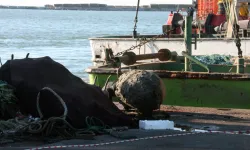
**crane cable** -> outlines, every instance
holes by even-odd
[[[134,19],[135,25],[134,23],[133,37],[137,37],[137,31],[136,31],[138,19],[138,13],[140,5],[140,0],[138,0],[137,5],[136,12],[135,21]]]

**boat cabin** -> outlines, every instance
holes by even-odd
[[[198,33],[198,34],[209,35],[214,34],[214,36],[219,37],[232,37],[232,34],[226,35],[230,27],[230,22],[233,20],[237,21],[240,27],[240,32],[239,34],[243,37],[249,37],[250,30],[249,21],[249,10],[250,0],[239,0],[241,1],[235,0],[236,1],[230,0],[197,0],[197,4],[193,5],[196,7],[196,17],[193,21],[192,25],[193,29],[193,34]],[[167,22],[163,27],[163,33],[168,33],[171,29],[171,34],[183,34],[184,22],[184,16],[177,11],[169,14]],[[235,17],[231,14],[236,13]]]

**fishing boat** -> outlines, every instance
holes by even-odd
[[[95,84],[99,86],[104,86],[107,81],[107,77],[111,81],[116,81],[121,74],[134,70],[144,70],[157,74],[162,80],[165,86],[165,90],[166,96],[162,104],[180,106],[208,107],[221,108],[235,108],[250,109],[250,65],[245,62],[245,56],[249,55],[247,48],[250,38],[246,37],[242,37],[241,30],[244,23],[250,21],[246,20],[238,20],[235,7],[237,2],[249,2],[247,1],[237,1],[225,8],[228,9],[228,21],[219,26],[220,32],[225,31],[224,35],[220,34],[207,34],[209,33],[200,34],[200,38],[194,37],[194,33],[197,32],[197,28],[194,28],[194,9],[190,7],[184,20],[177,21],[181,28],[184,27],[183,36],[179,34],[170,34],[171,38],[158,36],[148,36],[142,43],[138,38],[146,36],[137,36],[135,30],[133,36],[92,38],[90,40],[92,48],[93,66],[90,66],[86,71],[89,75],[90,84]],[[208,64],[198,59],[197,55],[209,55],[212,54],[226,54],[233,55],[235,60],[235,64]],[[197,45],[197,49],[193,51],[192,44]],[[246,27],[242,33],[248,32]],[[227,28],[222,30],[226,23]],[[148,40],[149,37],[154,39]]]
[[[104,48],[111,48],[114,54],[118,56],[122,52],[127,50],[132,51],[137,54],[148,54],[158,52],[160,49],[167,48],[171,50],[175,50],[180,56],[182,51],[185,47],[183,40],[184,40],[183,29],[184,25],[184,16],[178,12],[174,12],[169,14],[166,24],[162,26],[162,34],[158,35],[139,35],[136,30],[137,26],[138,15],[136,15],[135,20],[135,24],[133,34],[129,35],[119,36],[112,36],[94,37],[90,38],[90,43],[92,54],[92,60],[95,66],[101,64],[105,61]],[[230,13],[231,6],[235,9],[239,9],[242,2],[248,2],[248,0],[239,0],[235,3],[231,2],[229,5],[228,0],[224,0],[223,8],[219,7],[218,0],[197,0],[196,18],[193,21],[192,25],[192,29],[193,37],[196,37],[196,41],[197,45],[196,50],[193,51],[193,55],[209,55],[213,54],[237,56],[239,54],[235,50],[235,44],[234,39],[231,28],[227,27],[231,25],[230,19],[232,19],[232,15]],[[237,19],[241,28],[239,33],[241,37],[242,49],[245,55],[250,55],[250,51],[246,48],[250,46],[250,41],[249,34],[250,30],[249,25],[249,19],[240,17],[237,14]],[[158,60],[146,60],[150,62]]]

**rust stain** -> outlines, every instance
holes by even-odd
[[[170,78],[187,79],[199,79],[216,80],[250,80],[250,76],[249,74],[245,74],[227,73],[212,73],[194,72],[177,72],[159,71],[153,71],[161,77],[164,78]]]
[[[175,72],[171,71],[153,70],[147,70],[147,71],[156,73],[159,77],[164,78],[183,79],[197,79],[216,80],[250,80],[250,74],[245,74],[227,73],[215,73],[197,72],[183,72],[177,71]],[[88,73],[92,73],[109,74],[116,74],[117,72],[117,70],[116,69],[108,68],[92,68],[87,70]],[[129,69],[122,69],[121,72],[124,73],[130,71]]]

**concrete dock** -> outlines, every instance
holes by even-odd
[[[130,136],[130,139],[119,139],[109,135],[97,136],[92,140],[73,140],[61,141],[53,144],[47,145],[37,142],[25,142],[6,145],[1,148],[8,149],[58,149],[96,149],[123,150],[149,149],[163,150],[167,149],[172,150],[206,150],[210,149],[215,150],[219,149],[226,150],[230,149],[245,150],[250,149],[250,114],[250,110],[222,109],[201,108],[183,107],[177,107],[163,106],[161,110],[167,110],[171,116],[170,119],[174,121],[176,125],[184,128],[187,127],[203,130],[221,131],[221,133],[201,133],[189,131],[185,132],[181,131],[167,130],[160,130],[156,131],[133,129],[117,133],[117,135],[126,136]]]

